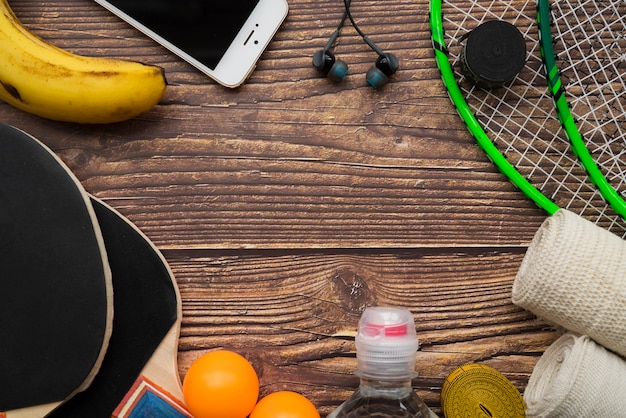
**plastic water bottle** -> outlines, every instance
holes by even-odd
[[[353,395],[330,414],[326,418],[354,418],[369,417],[392,418],[427,418],[436,417],[412,388],[411,380],[416,376],[415,370],[416,354],[418,343],[412,314],[407,309],[388,307],[374,307],[365,309],[360,320],[356,342],[358,369],[357,374],[360,378],[360,385]]]

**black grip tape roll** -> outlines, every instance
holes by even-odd
[[[519,74],[526,62],[526,44],[523,36],[517,28],[508,22],[497,20],[492,20],[481,24],[465,36],[466,42],[461,55],[461,68],[464,75],[470,82],[483,89],[490,89],[502,86],[509,83]]]

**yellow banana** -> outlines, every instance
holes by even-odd
[[[21,24],[6,0],[0,0],[0,99],[22,110],[53,120],[83,123],[111,123],[130,119],[152,108],[163,96],[167,86],[162,68],[132,61],[106,58],[86,57],[74,54],[49,44],[33,34]]]

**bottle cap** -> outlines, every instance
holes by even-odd
[[[361,374],[378,377],[406,377],[414,374],[416,352],[418,348],[418,340],[416,336],[414,321],[412,314],[407,309],[390,307],[370,307],[364,311],[359,322],[359,327],[356,341],[358,368]]]

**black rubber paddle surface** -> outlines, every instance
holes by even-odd
[[[93,204],[103,235],[113,276],[114,298],[114,313],[113,332],[108,349],[100,371],[87,391],[79,393],[48,416],[57,418],[99,418],[109,418],[115,408],[124,397],[159,344],[178,318],[178,296],[172,276],[159,253],[136,228],[102,202],[94,199]]]
[[[98,226],[88,197],[75,178],[48,149],[32,137],[8,125],[0,124],[0,294],[2,298],[0,305],[0,411],[4,411],[63,401],[89,382],[102,360],[111,330],[112,311],[111,279]]]

